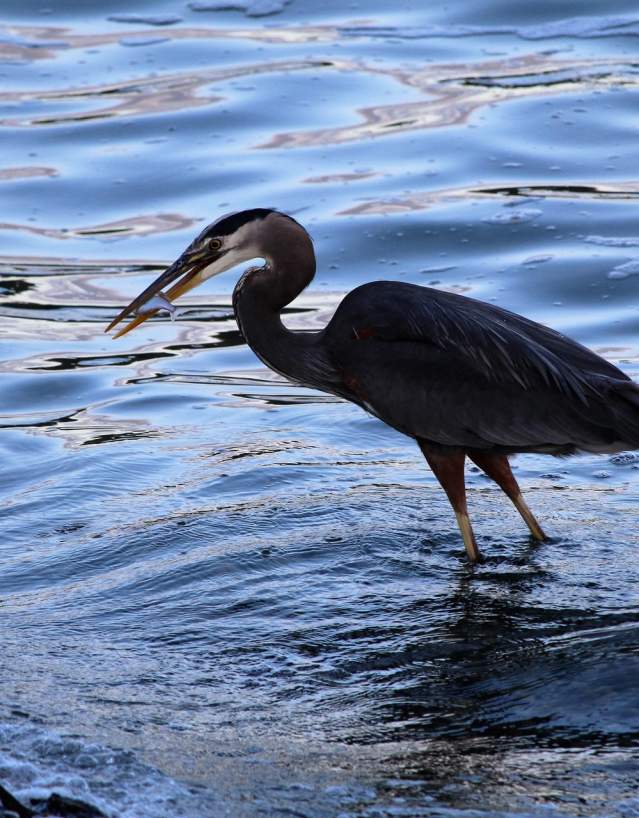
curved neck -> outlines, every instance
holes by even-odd
[[[318,333],[290,331],[281,322],[281,310],[303,291],[312,280],[315,272],[315,258],[311,247],[311,254],[296,258],[297,266],[293,268],[291,258],[285,264],[280,261],[262,267],[247,270],[239,280],[233,292],[233,308],[238,325],[247,343],[260,359],[270,368],[287,377],[302,383],[317,386],[317,379],[329,366],[316,343]]]

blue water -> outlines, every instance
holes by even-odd
[[[320,268],[315,282],[285,316],[290,327],[322,327],[348,289],[379,277],[428,284],[492,301],[565,331],[639,378],[638,201],[639,14],[634,3],[407,2],[245,3],[243,11],[195,11],[183,2],[32,3],[4,0],[0,22],[0,448],[4,468],[0,476],[0,782],[24,798],[57,790],[93,802],[113,816],[372,818],[428,816],[638,816],[639,540],[639,458],[519,456],[515,471],[551,540],[535,545],[500,491],[472,469],[468,474],[471,513],[486,563],[470,569],[448,503],[413,444],[352,405],[289,383],[265,369],[240,339],[229,299],[239,271],[231,271],[184,298],[180,320],[156,319],[116,342],[103,328],[208,223],[226,211],[266,205],[294,214],[313,234]]]

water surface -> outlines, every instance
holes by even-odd
[[[425,9],[418,3],[253,2],[236,11],[195,10],[200,4],[138,2],[134,13],[115,2],[43,4],[4,2],[0,32],[0,329],[1,565],[0,780],[23,797],[60,788],[117,816],[288,816],[366,818],[397,816],[639,816],[637,744],[639,459],[517,457],[516,474],[552,539],[535,545],[505,499],[483,475],[469,470],[470,506],[485,564],[469,569],[447,501],[412,443],[351,405],[284,381],[264,368],[242,341],[230,309],[235,270],[186,298],[179,322],[158,318],[119,341],[103,335],[108,320],[178,254],[205,223],[230,210],[269,205],[293,214],[313,233],[320,267],[315,283],[285,316],[290,327],[322,327],[348,289],[379,278],[427,284],[493,301],[568,333],[634,375],[639,375],[636,213],[639,183],[637,138],[639,16],[634,3],[457,3]]]

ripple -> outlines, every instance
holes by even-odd
[[[550,198],[633,199],[639,197],[639,181],[628,181],[620,184],[612,185],[597,183],[585,184],[537,185],[485,189],[480,192],[495,195],[518,196],[527,196],[545,198]]]
[[[65,240],[77,237],[95,237],[100,239],[111,238],[119,238],[123,235],[149,235],[188,228],[198,220],[177,214],[152,214],[148,213],[108,223],[81,227],[56,229],[22,224],[0,223],[0,230],[14,230],[54,239]]]
[[[57,51],[73,49],[85,49],[118,44],[122,36],[120,32],[96,31],[92,33],[81,33],[69,27],[52,27],[28,25],[11,25],[13,36],[6,42],[0,41],[0,54],[10,59],[54,59]],[[224,39],[242,39],[272,43],[297,44],[335,41],[340,36],[337,27],[332,25],[284,26],[280,28],[270,25],[266,27],[225,28],[193,27],[186,26],[162,29],[162,37],[170,41]],[[154,39],[157,35],[157,27],[134,32],[130,36],[148,36]]]
[[[24,167],[17,167],[0,169],[0,181],[7,180],[24,179],[42,177],[55,178],[59,172],[55,168],[40,166],[26,166]]]
[[[82,356],[76,357],[64,356],[34,359],[23,361],[20,370],[25,371],[53,371],[58,370],[69,371],[81,368],[94,368],[120,366],[129,366],[147,361],[173,357],[169,351],[143,352],[106,356]]]
[[[375,26],[350,27],[342,28],[341,32],[346,36],[355,37],[373,37],[405,39],[454,38],[465,37],[483,37],[489,35],[513,35],[526,40],[543,40],[561,37],[572,38],[594,38],[639,35],[639,18],[630,16],[582,15],[536,25],[521,26],[507,25],[457,25],[453,24],[409,27]]]
[[[47,427],[57,426],[63,424],[76,422],[79,413],[84,410],[69,410],[63,414],[49,412],[47,413],[21,413],[18,415],[0,415],[0,428],[24,428]]]
[[[625,64],[613,65],[607,64],[602,66],[590,65],[576,67],[572,66],[557,70],[549,69],[533,73],[517,73],[512,75],[498,76],[473,76],[461,81],[471,85],[480,85],[488,87],[515,88],[533,88],[538,87],[547,89],[553,86],[569,84],[578,85],[599,80],[619,82],[623,76],[628,82],[632,82],[638,73],[634,66]]]
[[[53,111],[49,114],[0,119],[0,127],[23,128],[35,125],[43,126],[60,125],[67,123],[92,123],[97,120],[118,117],[132,118],[195,109],[219,103],[225,98],[207,91],[209,86],[224,80],[255,75],[284,74],[291,72],[331,66],[332,62],[309,59],[302,61],[284,61],[269,63],[244,64],[235,68],[193,71],[141,77],[126,82],[74,88],[68,87],[58,91],[23,91],[18,94],[0,94],[0,101],[18,103],[24,107],[43,102]],[[66,100],[73,100],[76,104],[84,102],[89,108],[67,112]],[[94,107],[105,97],[111,103],[105,107]],[[54,113],[55,107],[64,107],[64,112]]]
[[[426,209],[443,203],[489,196],[518,197],[541,200],[546,199],[589,199],[632,200],[639,197],[639,182],[632,181],[613,186],[595,183],[589,184],[565,184],[561,185],[541,184],[500,187],[437,189],[411,192],[384,200],[364,202],[342,211],[337,215],[389,214]],[[514,221],[518,220],[518,214],[512,213],[497,214],[495,218]],[[535,212],[538,216],[541,211],[529,207],[528,212]]]
[[[5,255],[0,257],[0,273],[7,275],[28,272],[30,277],[48,276],[56,276],[64,278],[77,275],[85,276],[89,271],[98,276],[117,274],[136,273],[155,274],[163,269],[165,265],[159,262],[136,260],[99,260],[83,259],[49,256],[45,257],[35,256],[17,256]],[[3,286],[7,286],[7,282],[3,282]]]
[[[639,246],[639,237],[627,237],[607,236],[589,235],[584,238],[584,241],[597,245],[613,247],[630,247]]]
[[[324,184],[336,182],[339,183],[348,183],[352,181],[358,181],[371,178],[380,175],[373,171],[358,171],[352,173],[332,174],[315,177],[310,177],[303,180],[303,183],[310,184]]]
[[[430,64],[427,71],[408,72],[396,69],[388,71],[370,66],[370,72],[391,77],[403,84],[418,88],[428,98],[424,101],[406,102],[400,104],[367,106],[356,109],[362,122],[344,127],[276,134],[268,141],[257,146],[262,149],[293,148],[366,140],[398,131],[402,132],[420,129],[443,128],[463,125],[483,107],[515,97],[573,92],[579,84],[589,91],[595,78],[605,84],[612,85],[622,82],[637,84],[637,71],[629,64],[610,64],[603,60],[601,66],[575,64],[537,54],[530,54],[518,59],[515,66],[511,60],[493,61],[473,66],[475,79],[471,80],[458,74],[447,65]],[[534,82],[526,71],[532,67],[536,68]],[[476,75],[483,70],[487,73],[479,80]],[[504,74],[509,69],[515,69],[516,73]]]
[[[157,26],[164,26],[173,25],[182,21],[182,17],[166,15],[162,16],[154,15],[118,14],[109,16],[107,19],[114,22],[130,24],[139,24]]]
[[[192,2],[187,5],[192,11],[199,12],[240,11],[244,13],[247,17],[261,17],[270,16],[281,13],[291,0],[203,0],[200,2]]]

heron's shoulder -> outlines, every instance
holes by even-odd
[[[472,336],[477,335],[481,338],[491,324],[500,325],[499,310],[465,297],[410,283],[380,280],[363,284],[347,294],[339,306],[328,328],[329,335],[341,338],[349,336],[375,338],[381,341],[399,341],[428,342],[443,345],[457,341],[470,341]]]
[[[348,293],[345,299],[350,299],[354,300],[372,297],[386,296],[404,298],[427,298],[432,295],[436,296],[439,291],[429,287],[411,283],[388,280],[375,280],[358,286]]]
[[[409,283],[384,280],[378,280],[360,285],[351,291],[345,296],[340,305],[340,310],[347,311],[391,312],[404,309],[408,306],[419,308],[439,300],[440,292],[431,288]]]
[[[336,316],[348,320],[360,318],[377,323],[380,327],[391,325],[397,329],[406,324],[413,327],[432,328],[456,325],[479,329],[488,325],[503,327],[519,321],[532,324],[521,317],[493,305],[463,295],[405,282],[380,280],[361,285],[347,294],[339,306]]]

